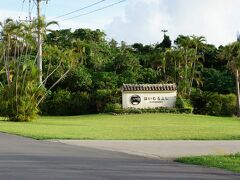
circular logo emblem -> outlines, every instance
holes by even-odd
[[[140,96],[138,95],[133,95],[132,97],[131,95],[130,101],[132,105],[136,105],[140,104],[141,100]]]

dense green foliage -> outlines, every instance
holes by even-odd
[[[70,49],[60,49],[56,46],[50,46],[46,44],[44,51],[45,62],[44,65],[46,68],[44,74],[44,81],[40,80],[41,72],[37,64],[38,51],[37,44],[37,37],[41,34],[43,38],[46,38],[47,27],[52,24],[56,24],[56,22],[52,22],[46,23],[44,16],[38,19],[35,19],[30,23],[15,21],[11,19],[7,19],[2,23],[0,23],[1,28],[0,33],[0,115],[5,117],[11,121],[32,121],[38,114],[40,110],[39,107],[40,103],[45,99],[48,92],[51,93],[51,90],[69,73],[73,66],[78,64],[76,60],[79,54]]]
[[[220,117],[185,114],[160,114],[150,113],[152,114],[128,115],[98,115],[66,116],[60,116],[50,117],[44,116],[40,117],[35,121],[28,123],[19,123],[7,122],[3,120],[0,120],[0,131],[34,138],[39,139],[90,139],[103,140],[112,139],[119,140],[124,139],[128,140],[132,139],[146,140],[240,140],[240,122],[237,118],[227,117]]]
[[[236,95],[232,94],[228,94],[226,95],[210,92],[206,92],[199,90],[197,90],[192,93],[191,97],[190,97],[194,107],[194,113],[196,114],[200,114],[220,116],[230,116],[236,113]]]
[[[15,121],[30,121],[36,117],[39,111],[38,105],[40,100],[45,94],[45,89],[43,86],[39,86],[38,80],[39,72],[36,66],[34,53],[29,52],[34,52],[35,48],[34,40],[36,35],[33,30],[36,26],[36,19],[30,26],[24,23],[16,22],[11,19],[6,19],[4,23],[0,25],[2,27],[0,33],[0,81],[1,79],[0,88],[0,110],[1,116],[5,116],[8,120]]]
[[[30,121],[36,117],[39,111],[39,109],[37,105],[40,97],[44,96],[45,88],[39,88],[38,79],[38,71],[35,65],[31,62],[24,62],[24,64],[18,66],[14,66],[12,73],[16,73],[21,74],[16,77],[12,79],[10,84],[4,84],[0,87],[0,91],[1,95],[0,98],[1,114],[7,118],[12,121]],[[16,76],[16,74],[12,75]]]
[[[215,115],[232,115],[236,112],[235,105],[236,98],[232,95],[227,95],[235,92],[235,79],[228,67],[228,59],[223,53],[225,49],[222,45],[219,49],[212,45],[205,43],[204,37],[188,36],[184,36],[180,35],[173,43],[169,36],[165,35],[162,42],[152,45],[144,45],[140,43],[128,45],[122,41],[119,45],[115,40],[107,41],[104,33],[99,30],[82,29],[78,29],[73,32],[69,29],[52,32],[46,36],[46,46],[56,46],[60,50],[74,50],[79,56],[79,65],[75,66],[65,79],[55,87],[49,95],[47,99],[42,105],[42,113],[51,115],[72,115],[93,113],[100,112],[107,112],[118,108],[121,103],[121,94],[120,89],[123,83],[176,83],[178,88],[178,92],[184,101],[184,105],[178,106],[180,108],[194,108],[195,113]],[[210,95],[214,100],[213,94],[218,94],[222,98],[217,98],[214,103],[210,98],[207,102],[203,102],[205,97],[200,95],[200,93]],[[45,56],[46,65],[49,58]],[[230,107],[224,112],[225,107]],[[44,71],[47,71],[47,65]],[[199,92],[196,97],[196,91]],[[226,103],[226,99],[230,98]],[[57,76],[52,78],[58,78]]]
[[[48,32],[47,26],[54,22],[47,23],[42,18],[30,24],[16,22],[9,19],[2,26],[0,45],[0,52],[1,104],[1,114],[11,119],[30,120],[39,110],[39,102],[42,114],[49,115],[75,115],[113,111],[120,108],[121,100],[121,88],[123,84],[137,83],[141,84],[168,83],[176,83],[178,90],[179,98],[176,104],[178,108],[194,110],[193,113],[230,116],[239,112],[235,102],[240,97],[239,92],[235,90],[235,78],[238,71],[240,56],[240,42],[233,43],[225,47],[221,46],[217,48],[213,45],[207,44],[204,37],[179,35],[175,41],[171,41],[170,37],[165,33],[162,42],[149,45],[144,45],[140,43],[129,45],[124,42],[118,43],[114,40],[108,40],[103,32],[99,30],[79,29],[72,31],[68,29]],[[44,39],[43,56],[43,84],[37,84],[37,77],[39,73],[36,67],[35,59],[37,55],[36,48],[36,31],[37,26],[41,26]],[[232,94],[237,93],[237,98]],[[27,113],[27,117],[21,113]],[[32,114],[26,112],[31,110]],[[30,73],[25,76],[26,72]]]
[[[177,160],[175,161],[189,164],[200,165],[210,167],[215,167],[228,170],[235,172],[240,172],[240,153],[236,154],[229,155],[215,156],[208,156],[190,157],[185,157],[177,159]]]

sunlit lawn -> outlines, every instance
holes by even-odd
[[[80,139],[117,140],[135,140],[139,139],[146,140],[201,140],[240,139],[240,120],[236,118],[212,117],[208,116],[190,115],[164,114],[141,114],[137,115],[123,115],[119,116],[107,115],[90,115],[67,117],[39,117],[36,121],[28,123],[24,123],[8,122],[0,119],[0,131],[34,138],[37,139]]]
[[[200,165],[210,167],[215,167],[224,169],[236,172],[240,172],[240,154],[232,154],[234,155],[216,156],[208,156],[190,157],[186,157],[177,159],[178,162],[181,162],[189,164]]]

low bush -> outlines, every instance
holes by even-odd
[[[93,113],[94,110],[91,97],[92,98],[90,94],[86,92],[79,92],[73,93],[67,90],[64,90],[60,89],[50,94],[49,94],[47,98],[41,105],[41,110],[42,114],[47,115],[75,115],[88,114]]]
[[[237,98],[235,94],[230,94],[226,95],[221,95],[222,106],[221,113],[222,116],[231,116],[236,113],[236,106]]]
[[[176,102],[176,108],[181,109],[189,109],[187,110],[191,112],[189,113],[192,113],[194,108],[193,107],[191,103],[190,99],[185,99],[180,96],[178,96]]]
[[[232,94],[225,95],[216,93],[207,92],[199,91],[200,90],[196,91],[191,95],[191,101],[194,107],[194,113],[196,114],[200,114],[218,116],[232,116],[235,114],[236,110],[236,95]]]
[[[104,108],[103,112],[105,113],[109,113],[113,112],[117,109],[121,109],[121,104],[117,103],[107,103]]]
[[[134,114],[151,113],[166,113],[183,114],[191,114],[192,112],[192,108],[165,108],[161,107],[163,108],[159,108],[151,109],[153,108],[145,109],[139,109],[131,108],[125,109],[119,108],[114,110],[112,113],[117,114]]]
[[[112,105],[109,104],[113,104],[118,103],[121,101],[121,93],[120,89],[112,89],[114,90],[106,89],[99,89],[93,93],[93,102],[95,105],[96,112],[104,112],[108,109],[105,108],[111,108]],[[110,105],[107,105],[108,104]],[[106,107],[107,106],[109,107]]]
[[[72,93],[66,90],[61,89],[49,94],[47,98],[41,106],[41,110],[43,114],[52,115],[68,115],[69,113],[70,104],[72,97]]]
[[[72,93],[72,98],[70,104],[70,110],[69,108],[70,114],[68,115],[76,115],[87,114],[91,114],[95,112],[94,105],[92,102],[92,95],[90,93],[86,92],[75,92],[77,93]]]

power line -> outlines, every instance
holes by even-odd
[[[69,18],[68,18],[61,20],[60,21],[60,22],[73,19],[87,15],[92,14],[92,13],[100,11],[111,7],[124,2],[128,0],[121,0],[121,1],[108,5],[98,9],[85,13],[81,14],[80,15]]]
[[[30,23],[32,20],[32,12],[31,5],[32,1],[30,0],[29,1],[29,8],[28,6],[29,19]]]
[[[44,7],[43,15],[46,16],[47,8],[48,4],[46,3]]]
[[[23,9],[24,11],[24,8],[25,0],[22,0],[21,9],[19,17],[19,21],[20,20],[24,13]]]
[[[33,11],[35,4],[33,3],[31,10],[32,14],[33,12]]]
[[[94,6],[103,2],[107,0],[101,0],[99,1],[89,5],[76,10],[70,12],[56,17],[51,19],[51,20],[54,19],[58,19],[62,17],[67,16],[69,15],[83,10]]]
[[[22,2],[21,9],[21,13],[23,11],[23,7],[24,7],[25,0],[23,0]]]
[[[32,10],[31,12],[30,8],[31,10],[31,4],[32,0],[24,0],[22,2],[22,8],[21,13],[19,17],[19,21],[30,22],[31,22],[32,17],[31,19]],[[28,15],[24,18],[26,19],[21,19],[24,13],[23,8],[24,10],[24,5],[26,1],[27,1],[28,6],[27,4],[28,8],[27,6],[28,11],[27,9],[28,13]]]

